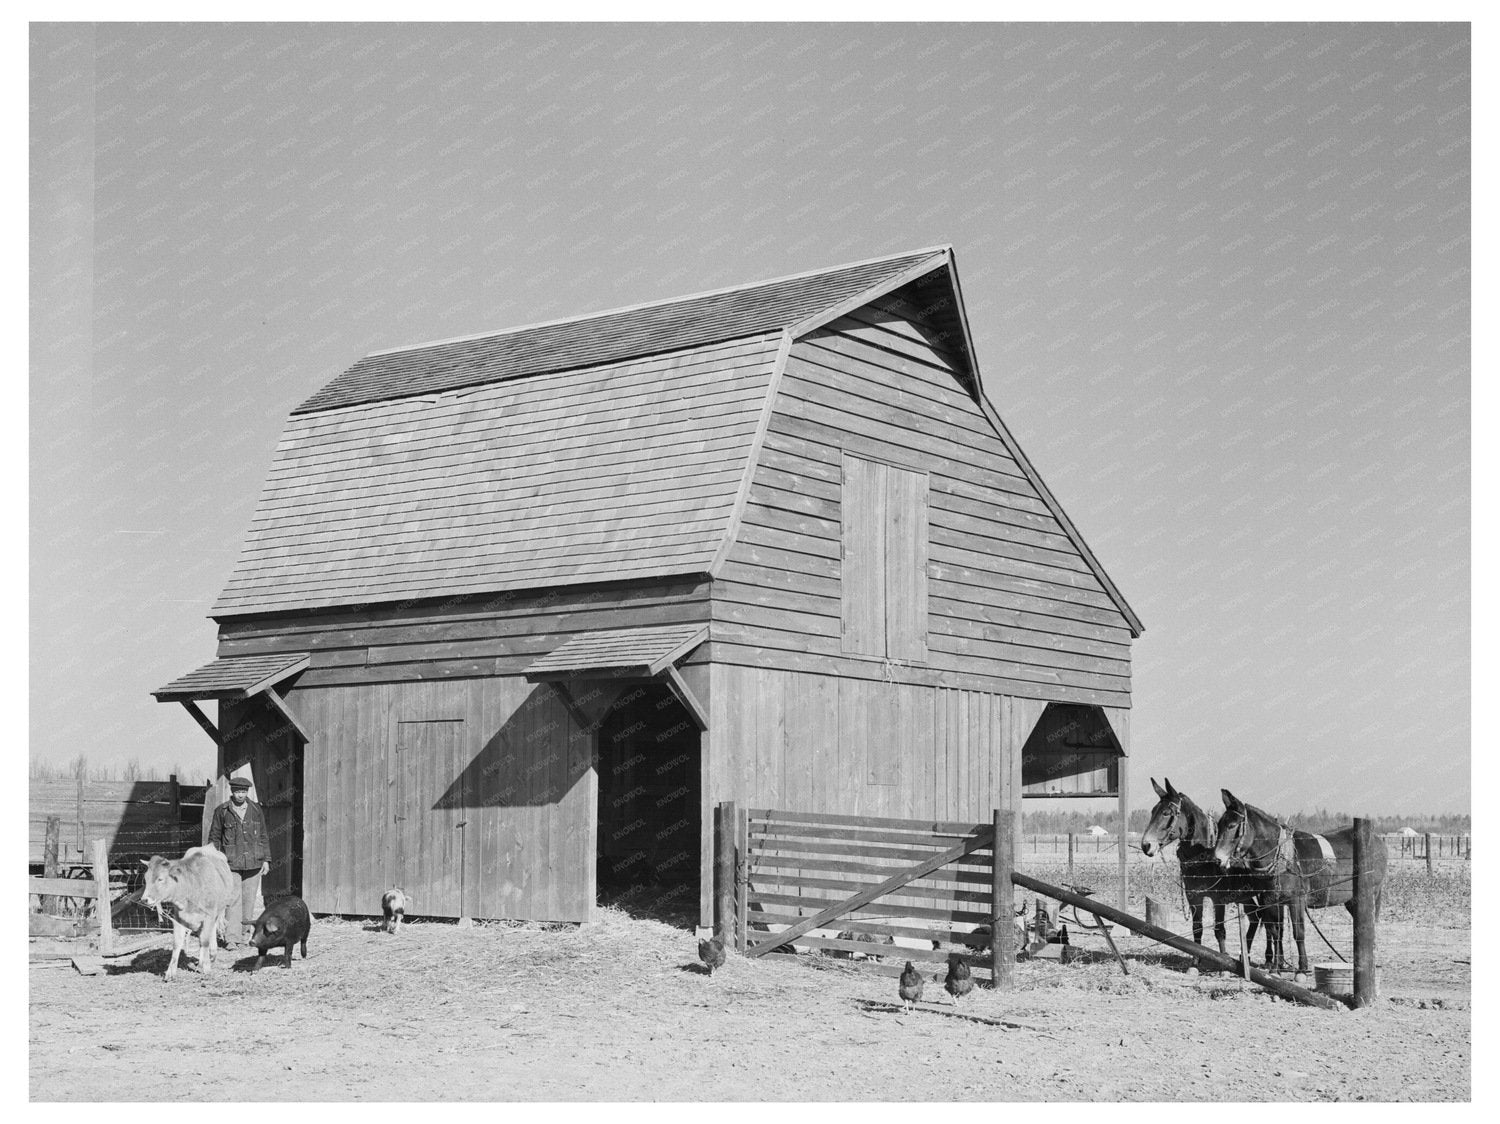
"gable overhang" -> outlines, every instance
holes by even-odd
[[[796,340],[879,298],[922,278],[945,266],[952,266],[952,248],[944,247],[933,251],[930,256],[881,283],[860,292],[790,326],[788,330],[792,339]]]

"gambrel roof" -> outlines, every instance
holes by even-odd
[[[951,248],[939,247],[629,309],[368,355],[294,409],[280,441],[243,549],[210,615],[222,617],[714,572],[732,543],[790,343],[871,300],[911,285],[942,345],[970,375],[968,386],[1136,633],[1140,624],[1013,442],[979,389]]]

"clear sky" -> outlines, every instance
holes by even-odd
[[[618,306],[942,243],[954,245],[987,393],[1148,628],[1134,649],[1134,803],[1148,802],[1150,774],[1216,802],[1220,786],[1273,810],[1462,811],[1469,810],[1470,55],[1467,25],[204,25],[32,25],[30,754],[212,770],[212,745],[179,707],[156,704],[147,692],[213,656],[215,629],[205,614],[232,566],[287,411],[366,351]]]

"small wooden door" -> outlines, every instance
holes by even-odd
[[[421,888],[426,908],[434,913],[448,911],[448,882],[456,891],[459,873],[449,869],[456,844],[449,838],[447,818],[433,815],[452,776],[463,735],[464,722],[460,719],[397,721],[389,781],[391,825],[387,837],[387,885],[399,885],[414,893]]]

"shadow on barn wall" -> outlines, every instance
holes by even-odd
[[[550,683],[535,685],[522,703],[492,736],[432,806],[434,810],[545,806],[560,803],[592,767],[594,733],[580,728]]]

